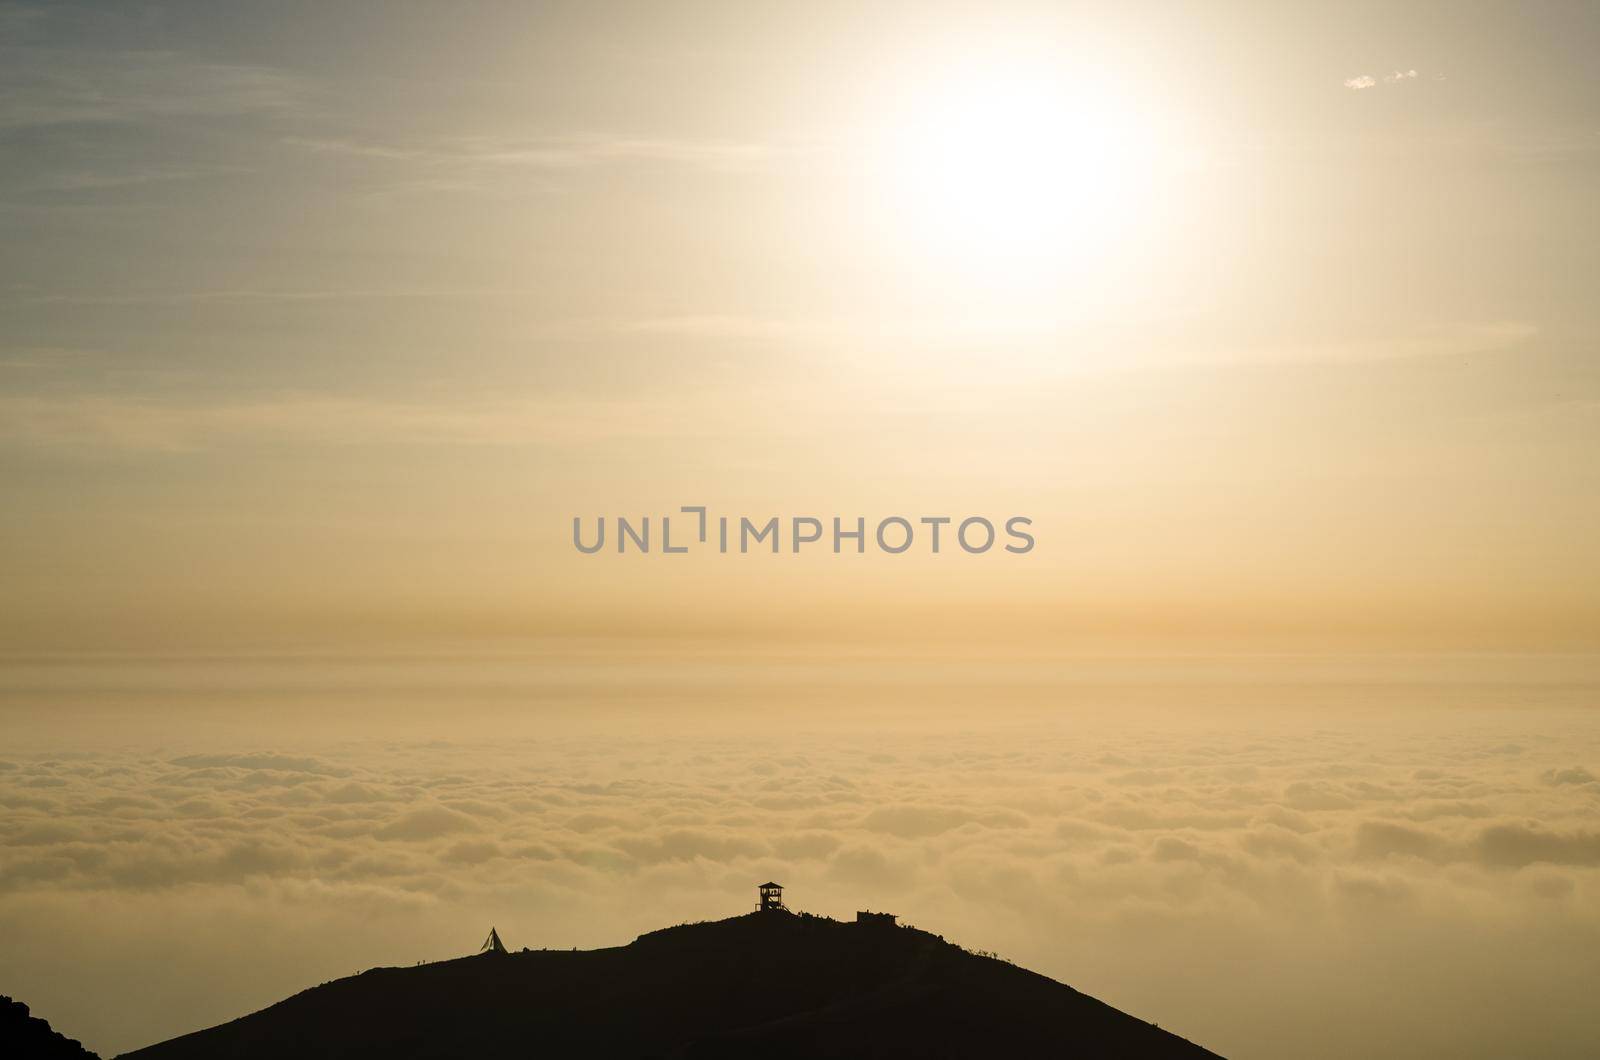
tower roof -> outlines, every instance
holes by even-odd
[[[759,885],[763,889],[771,888],[782,889],[782,885],[774,882],[769,882]]]

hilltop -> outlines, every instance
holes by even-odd
[[[98,1060],[97,1056],[83,1047],[77,1040],[68,1038],[52,1029],[48,1021],[30,1014],[28,1005],[0,994],[0,1055],[38,1060]]]
[[[694,1058],[1075,1056],[1129,1058],[1204,1058],[1215,1054],[1044,976],[962,949],[930,933],[889,923],[849,923],[779,910],[654,931],[625,946],[597,950],[497,952],[413,967],[375,969],[302,992],[257,1013],[124,1055],[132,1060],[343,1058],[420,1060],[498,1055]]]

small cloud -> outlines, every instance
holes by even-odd
[[[1363,74],[1343,80],[1343,86],[1349,90],[1358,91],[1372,88],[1380,84],[1380,78],[1369,74]],[[1404,70],[1395,70],[1381,76],[1381,83],[1385,85],[1396,85],[1419,78],[1419,72],[1413,68]]]

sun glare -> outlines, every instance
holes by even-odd
[[[1118,98],[1107,86],[1075,82],[1053,69],[994,66],[946,75],[905,94],[890,116],[880,140],[882,192],[900,226],[900,236],[915,252],[954,262],[969,270],[997,270],[1007,283],[1025,283],[1053,274],[1089,269],[1134,236],[1149,215],[1160,144],[1150,121],[1131,101]]]

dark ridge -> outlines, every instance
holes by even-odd
[[[1203,1058],[1215,1054],[1071,988],[992,957],[973,954],[924,931],[877,922],[854,923],[776,910],[650,932],[626,946],[599,950],[495,952],[414,967],[376,969],[310,989],[254,1014],[124,1055],[141,1060],[248,1060],[285,1057],[425,1060],[496,1055],[662,1058],[962,1057],[1051,1056],[1123,1058]]]
[[[0,994],[0,1056],[22,1058],[29,1060],[98,1060],[98,1056],[84,1048],[77,1040],[68,1038],[52,1029],[48,1021],[31,1015],[28,1005]]]

